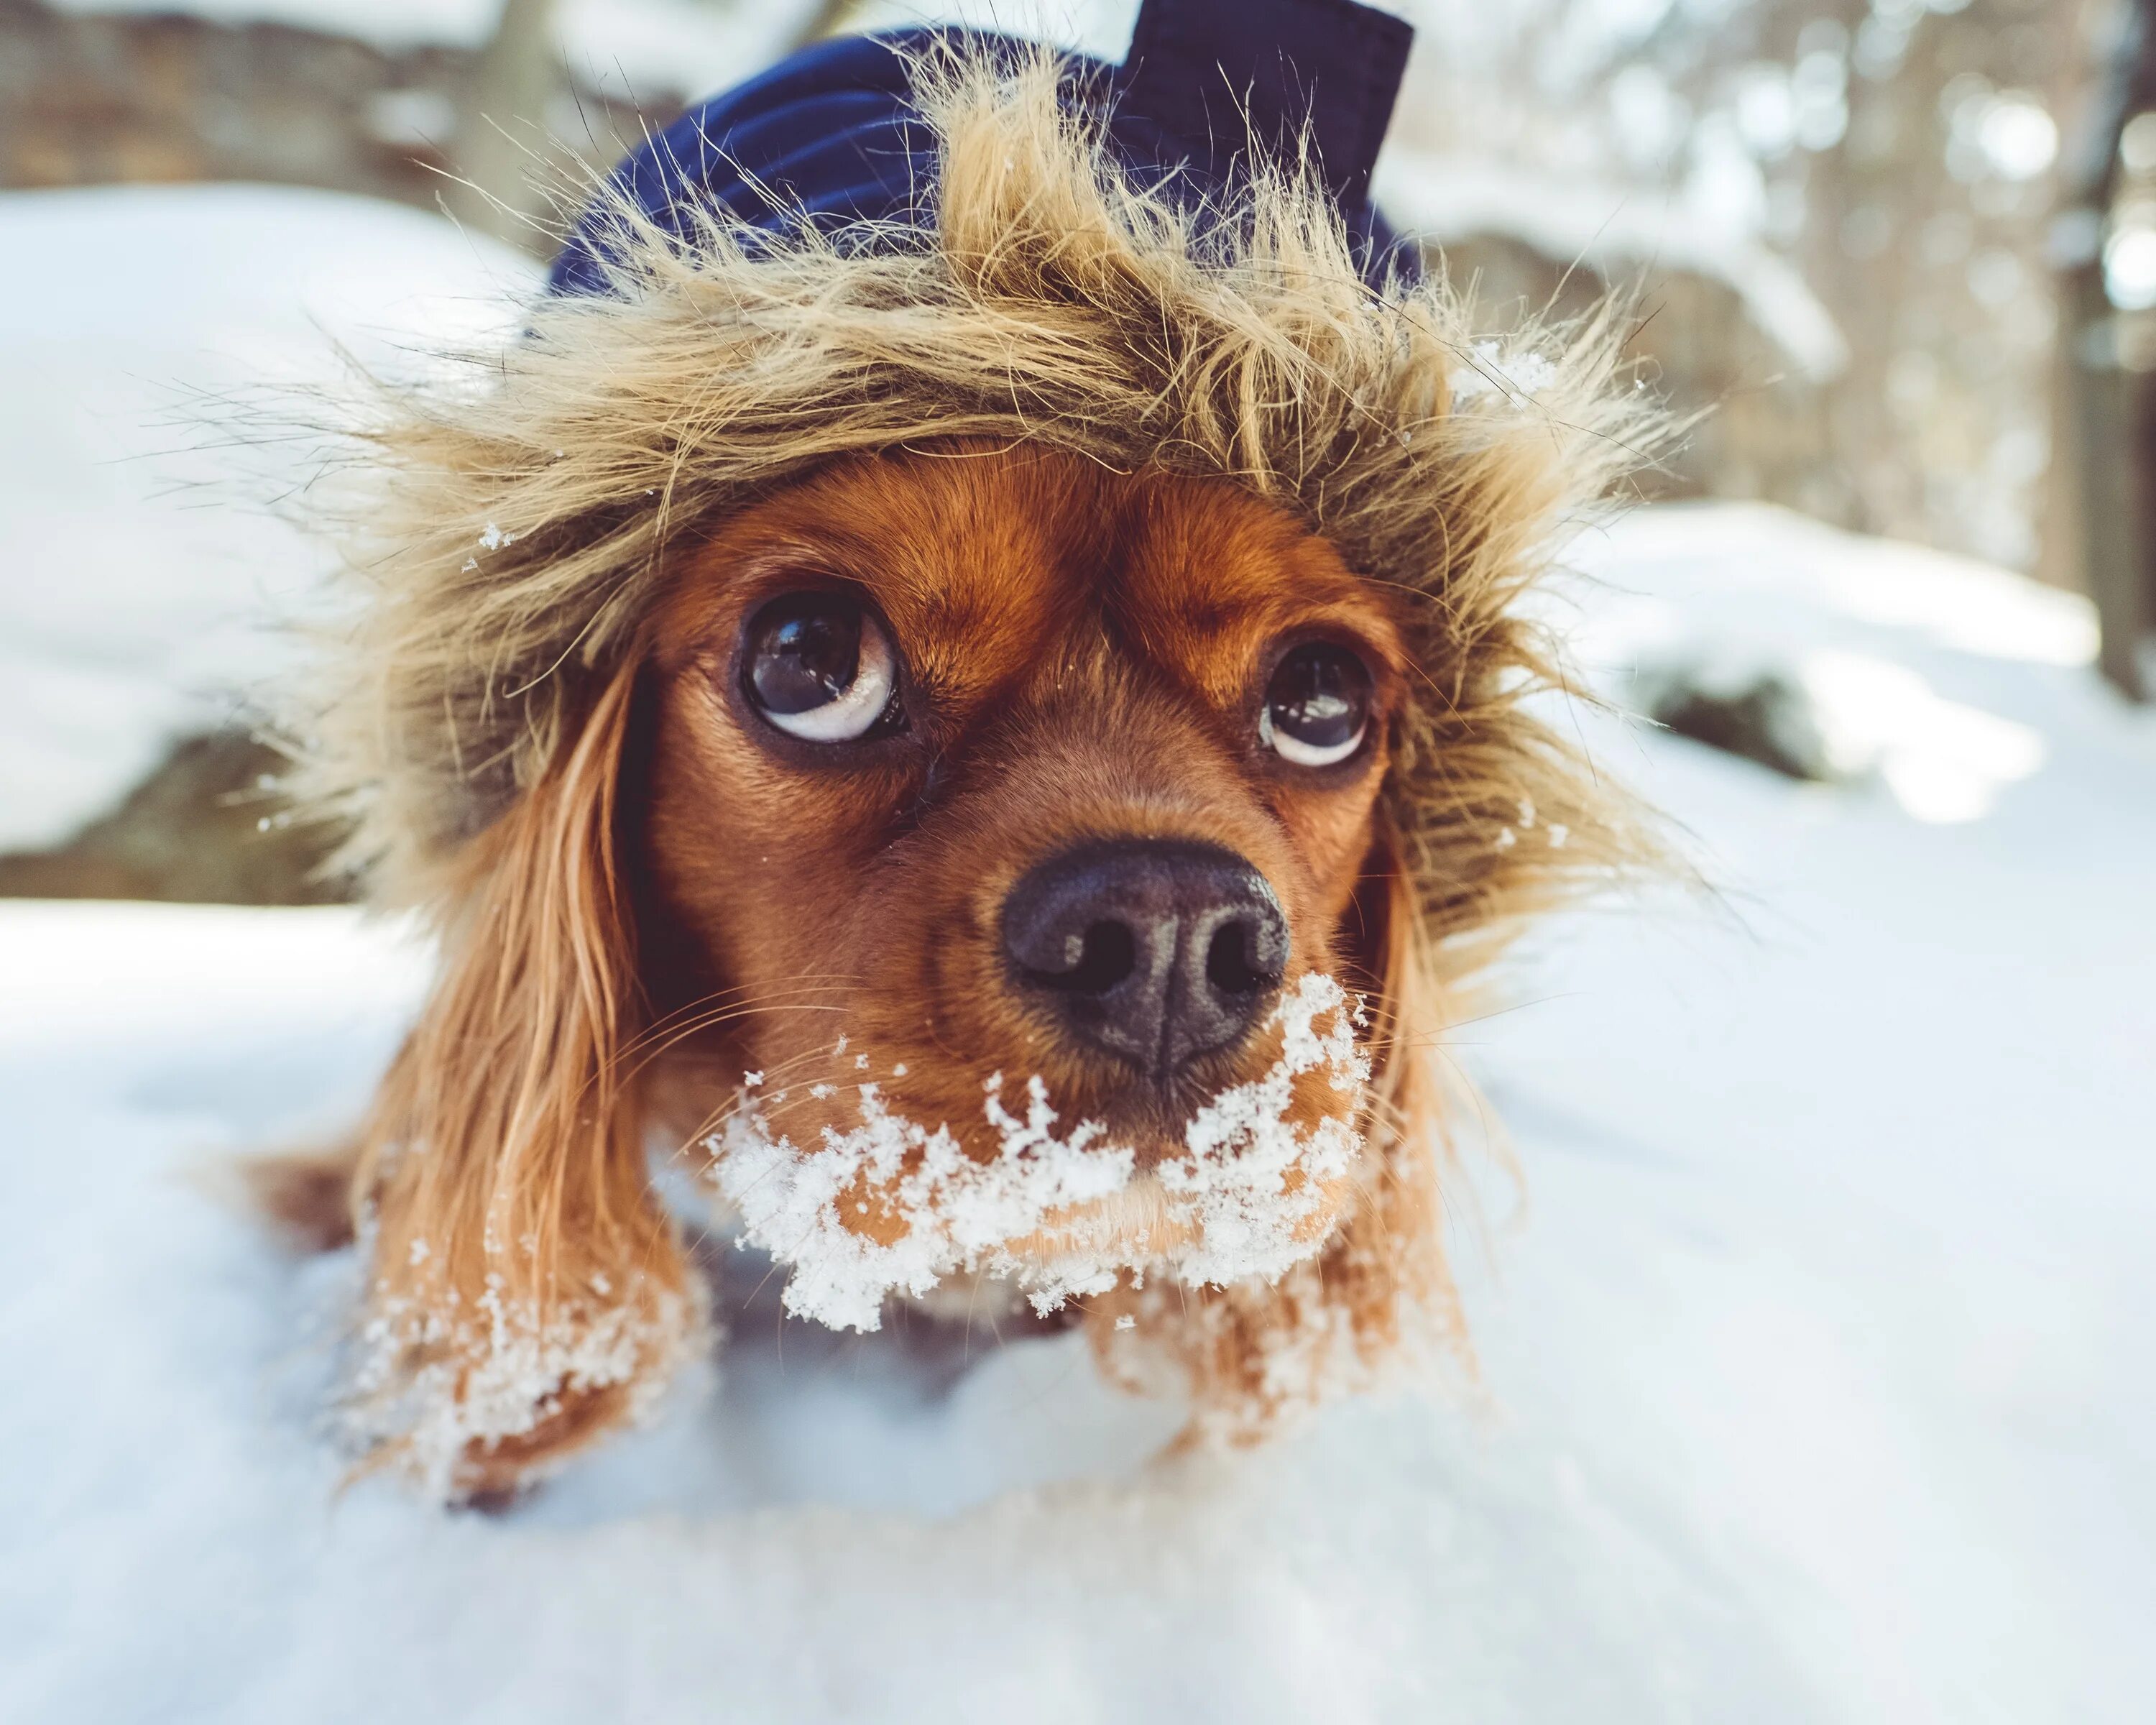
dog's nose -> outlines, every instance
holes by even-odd
[[[1278,901],[1264,876],[1246,860],[1223,849],[1173,840],[1120,840],[1086,845],[1039,865],[1017,883],[1004,902],[1003,927],[1005,950],[1022,987],[1051,1009],[1078,1040],[1127,1059],[1155,1078],[1169,1078],[1198,1055],[1240,1042],[1281,983],[1288,953],[1288,929]]]

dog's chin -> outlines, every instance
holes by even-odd
[[[1049,1215],[1034,1230],[1004,1241],[998,1250],[1014,1266],[1007,1272],[1022,1285],[1050,1285],[1087,1273],[1087,1266],[1134,1273],[1177,1276],[1200,1253],[1222,1245],[1151,1172],[1138,1173],[1127,1188],[1099,1200]],[[1301,1183],[1289,1179],[1291,1197],[1299,1188],[1308,1194],[1281,1231],[1283,1243],[1315,1251],[1330,1235],[1352,1184],[1347,1178]]]
[[[812,1086],[805,1112],[790,1098],[744,1090],[740,1106],[710,1142],[713,1178],[737,1216],[745,1242],[767,1250],[791,1271],[784,1297],[789,1310],[835,1327],[875,1330],[887,1295],[921,1297],[952,1276],[985,1274],[1012,1280],[1042,1312],[1151,1273],[1210,1286],[1276,1276],[1318,1249],[1336,1222],[1358,1160],[1370,1063],[1348,999],[1330,978],[1312,973],[1281,1004],[1272,1061],[1258,1076],[1220,1088],[1181,1120],[1179,1133],[1124,1137],[1105,1118],[1063,1122],[1039,1078],[1016,1093],[993,1076],[984,1086],[981,1121],[962,1132],[912,1119],[877,1086]]]

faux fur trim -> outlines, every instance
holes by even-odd
[[[1474,940],[1640,854],[1636,829],[1537,700],[1563,679],[1520,602],[1563,541],[1590,518],[1662,435],[1659,418],[1620,361],[1618,315],[1478,339],[1469,304],[1440,276],[1368,286],[1316,177],[1291,163],[1261,172],[1232,205],[1198,211],[1132,180],[1105,154],[1096,118],[1058,105],[1054,59],[999,64],[945,49],[916,68],[921,103],[942,146],[927,223],[749,235],[708,217],[675,236],[618,198],[605,206],[609,294],[531,304],[524,338],[449,384],[377,389],[356,452],[370,487],[347,558],[359,602],[294,726],[306,740],[295,788],[303,804],[356,824],[344,857],[386,901],[427,901],[461,849],[501,816],[567,742],[637,634],[668,554],[747,502],[842,454],[959,435],[1047,444],[1116,466],[1219,476],[1299,512],[1368,578],[1414,593],[1418,695],[1404,719],[1385,805],[1444,974],[1471,968]]]

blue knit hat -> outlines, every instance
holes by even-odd
[[[1066,100],[1105,107],[1107,144],[1126,168],[1202,200],[1233,188],[1251,142],[1292,155],[1305,137],[1372,280],[1409,263],[1367,200],[1370,171],[1389,119],[1413,33],[1404,22],[1349,0],[1144,0],[1126,59],[1117,67],[1074,54],[1065,57]],[[1023,52],[1014,39],[971,30],[921,28],[831,40],[804,49],[754,79],[703,102],[626,156],[610,182],[664,229],[685,234],[689,208],[721,212],[747,227],[773,231],[805,219],[821,226],[924,219],[921,189],[935,184],[934,137],[914,101],[908,64],[922,52],[957,38],[993,52]],[[605,292],[603,228],[588,216],[554,261],[548,285],[557,294]]]

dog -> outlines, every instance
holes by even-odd
[[[1205,198],[1130,167],[1055,57],[942,43],[907,60],[909,114],[931,140],[932,208],[905,223],[766,226],[605,190],[577,264],[598,286],[535,304],[523,341],[474,380],[382,389],[356,434],[369,500],[352,529],[360,598],[295,721],[301,805],[352,824],[346,858],[382,903],[423,906],[440,936],[441,973],[357,1137],[347,1189],[367,1276],[348,1403],[369,1450],[451,1499],[516,1491],[639,1414],[709,1337],[706,1298],[651,1158],[683,1166],[724,1228],[773,1255],[801,1316],[872,1330],[888,1301],[988,1282],[1080,1318],[1114,1378],[1187,1393],[1195,1436],[1247,1442],[1450,1327],[1444,1174],[1450,1091],[1435,1047],[1474,981],[1523,921],[1640,858],[1640,824],[1586,764],[1553,706],[1568,688],[1523,599],[1563,539],[1636,463],[1656,428],[1623,367],[1619,318],[1488,337],[1444,280],[1378,264],[1312,160],[1258,149]],[[320,1170],[281,1189],[296,1212],[325,1189]]]

